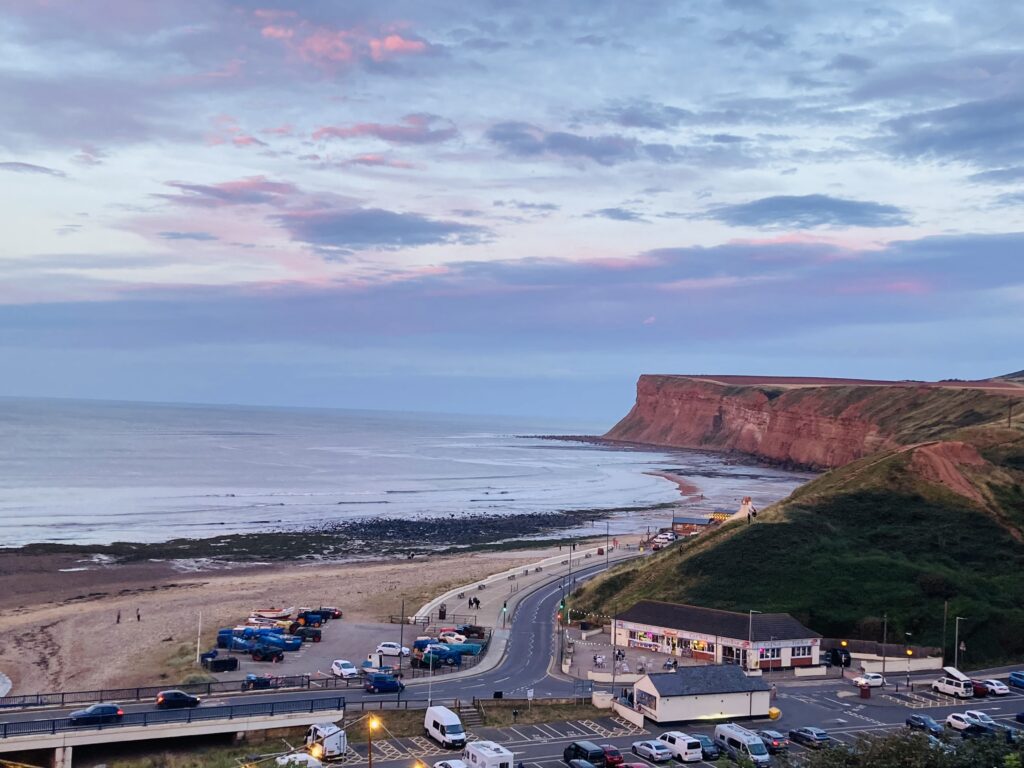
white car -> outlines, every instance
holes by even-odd
[[[670,749],[662,742],[655,740],[646,740],[632,743],[631,748],[632,753],[653,762],[664,762],[672,759],[673,755]]]
[[[453,631],[446,631],[439,634],[439,640],[444,643],[455,644],[460,644],[465,643],[466,639],[465,636]]]
[[[854,684],[858,686],[879,687],[885,686],[887,682],[880,673],[865,673],[853,680]]]
[[[991,727],[997,727],[996,721],[983,711],[975,710],[964,711],[963,716],[970,722],[981,725]]]
[[[1009,694],[1009,688],[1003,683],[997,680],[991,679],[987,679],[981,681],[991,695],[1001,696]]]
[[[948,714],[944,724],[948,727],[958,731],[967,729],[973,722],[964,715],[966,714],[957,713]]]
[[[308,754],[302,753],[286,755],[277,757],[275,762],[277,766],[284,766],[288,768],[322,768],[323,764],[320,760]]]
[[[458,759],[450,759],[448,760],[440,761],[434,764],[433,768],[469,768],[465,761]]]
[[[342,659],[332,661],[331,671],[334,676],[345,679],[351,678],[355,678],[359,676],[359,669],[349,661]]]
[[[409,648],[394,642],[381,642],[376,649],[376,653],[389,656],[409,656],[410,652]]]

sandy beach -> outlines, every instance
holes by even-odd
[[[557,548],[495,553],[477,553],[446,557],[421,557],[381,562],[256,565],[183,574],[168,563],[102,565],[83,561],[79,556],[11,554],[0,556],[0,671],[12,678],[14,694],[175,682],[194,669],[167,665],[187,645],[194,649],[200,612],[203,620],[203,647],[211,647],[218,627],[235,625],[259,606],[334,605],[343,609],[347,621],[373,622],[399,612],[403,597],[409,614],[433,596],[481,577],[556,554]]]

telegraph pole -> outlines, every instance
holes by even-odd
[[[886,653],[887,631],[887,612],[883,616],[883,627],[882,650],[882,669],[883,685],[885,684],[886,668]]]

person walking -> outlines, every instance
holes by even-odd
[[[141,622],[141,616],[140,609],[136,608],[136,614],[137,622]]]
[[[117,610],[115,623],[120,625],[121,621],[121,611]]]

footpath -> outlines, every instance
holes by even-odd
[[[445,681],[484,673],[495,669],[504,658],[517,607],[524,598],[540,589],[563,583],[570,587],[573,575],[582,569],[600,565],[607,561],[610,566],[641,555],[636,544],[607,549],[600,547],[581,548],[510,569],[450,590],[426,603],[408,620],[439,625],[464,623],[455,618],[467,612],[476,613],[478,624],[493,626],[490,642],[483,658],[472,668],[443,675]],[[479,608],[469,608],[469,601],[472,597],[480,602]],[[439,619],[439,609],[444,604],[446,619]],[[410,681],[406,685],[428,682],[422,679]]]

